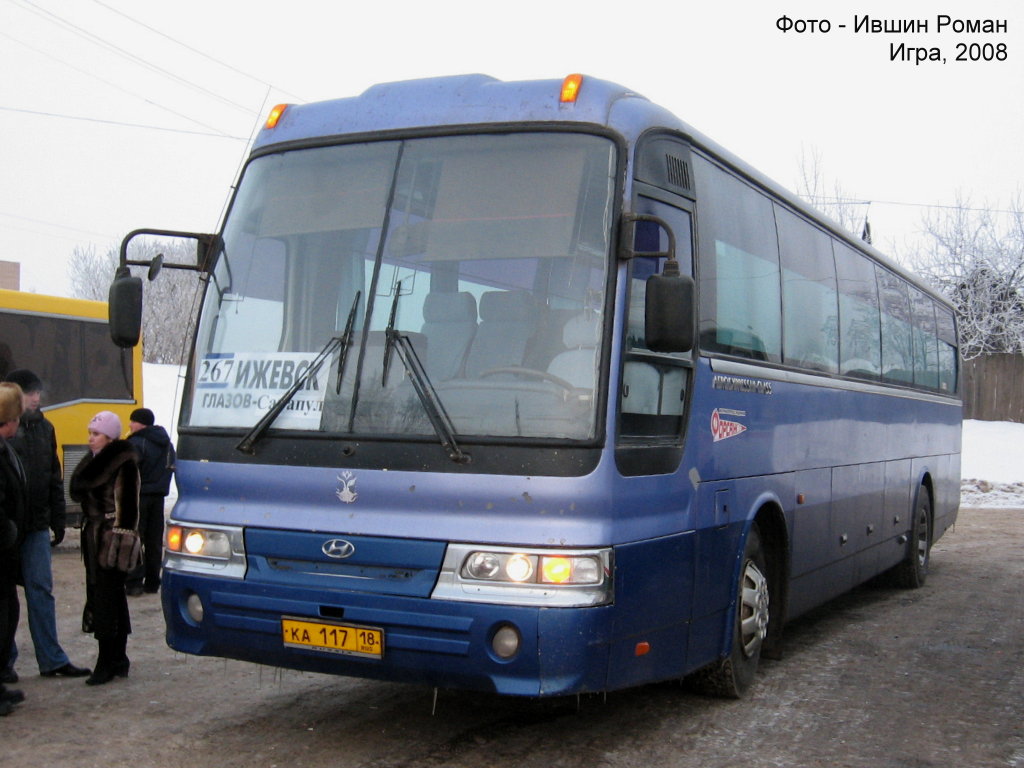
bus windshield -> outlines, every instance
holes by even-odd
[[[606,306],[616,150],[611,140],[586,134],[532,132],[421,138],[296,149],[256,157],[245,172],[224,229],[224,246],[211,278],[198,331],[189,425],[199,427],[251,428],[302,375],[323,349],[332,349],[322,365],[302,383],[271,427],[344,434],[433,436],[438,429],[425,390],[455,435],[590,440],[597,438],[597,397]]]

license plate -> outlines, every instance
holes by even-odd
[[[382,630],[368,627],[288,618],[281,619],[284,646],[307,648],[333,653],[383,658],[384,634]]]

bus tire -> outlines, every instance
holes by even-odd
[[[916,589],[924,586],[928,575],[933,524],[931,495],[927,486],[922,484],[918,490],[913,511],[912,525],[905,559],[891,570],[891,583],[896,587],[906,589]]]
[[[744,547],[743,562],[734,614],[732,648],[728,657],[692,675],[689,682],[699,691],[709,695],[728,698],[741,698],[753,683],[770,619],[768,569],[756,522],[750,530]]]

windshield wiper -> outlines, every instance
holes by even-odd
[[[338,349],[339,354],[338,373],[338,386],[340,392],[340,384],[352,335],[355,317],[361,294],[357,290],[343,333],[338,336],[332,336],[310,364],[275,404],[250,430],[236,446],[238,451],[255,456],[255,445],[262,437],[299,390],[317,373],[327,359]]]
[[[401,282],[399,282],[392,305],[389,321],[385,334],[385,343],[382,385],[386,387],[392,348],[396,352],[408,376],[430,422],[444,449],[452,460],[457,463],[468,463],[471,457],[461,449],[456,439],[454,426],[424,368],[408,336],[394,329],[398,300],[401,294]]]
[[[340,394],[342,385],[342,379],[351,342],[356,314],[361,296],[361,291],[357,291],[354,298],[346,323],[344,331],[342,335],[342,345],[339,354],[337,370],[336,394]]]

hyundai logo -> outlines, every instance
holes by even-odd
[[[336,559],[344,559],[349,557],[354,554],[355,548],[351,542],[341,539],[332,539],[325,542],[322,546],[322,551],[326,556]]]

